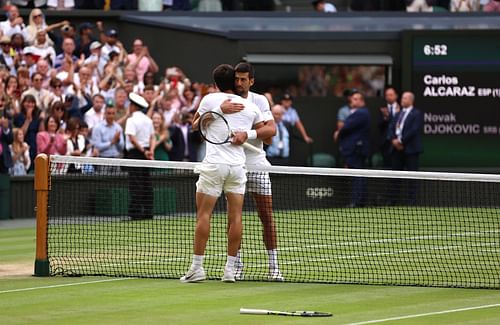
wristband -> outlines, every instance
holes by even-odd
[[[253,139],[257,139],[257,131],[255,130],[248,130],[246,131],[247,135],[247,138],[251,140]]]

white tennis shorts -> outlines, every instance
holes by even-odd
[[[248,180],[247,181],[247,191],[253,193],[261,195],[272,195],[271,183],[270,178],[268,172],[249,172],[247,176]]]
[[[212,196],[219,197],[223,191],[226,193],[244,194],[247,180],[246,173],[246,169],[245,165],[237,165],[217,164],[203,163],[196,167],[194,171],[195,173],[199,173],[199,178],[196,184],[197,192],[203,193]]]

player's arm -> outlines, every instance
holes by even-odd
[[[200,115],[198,111],[196,111],[194,116],[193,119],[192,126],[192,130],[196,131],[199,130],[199,125]]]
[[[265,144],[269,145],[272,143],[272,139],[276,134],[276,125],[273,118],[264,122],[263,126],[254,129],[257,131],[257,138],[262,140]]]

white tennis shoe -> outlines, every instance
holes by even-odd
[[[221,282],[233,283],[236,281],[235,277],[235,273],[233,269],[224,268],[224,274],[221,280],[223,281]]]
[[[283,282],[284,280],[284,278],[279,270],[279,269],[270,270],[270,271],[268,275],[268,279],[269,281],[278,282]]]
[[[244,279],[243,266],[244,265],[236,265],[235,268],[234,275],[236,280],[240,281]]]
[[[198,282],[202,281],[206,279],[206,274],[203,267],[199,267],[201,268],[189,269],[185,276],[181,277],[180,280],[181,282],[185,283]]]

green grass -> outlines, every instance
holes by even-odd
[[[26,275],[0,277],[0,324],[167,324],[344,324],[452,310],[470,307],[500,304],[500,290],[434,288],[387,286],[251,282],[247,281],[230,284],[212,281],[196,284],[183,284],[176,280],[152,279],[126,279],[107,277],[56,277],[42,278]],[[34,228],[24,229],[0,229],[1,248],[0,253],[0,265],[32,261],[34,253]],[[500,320],[500,306],[475,310],[461,311],[405,319],[393,322],[397,324],[498,324]],[[333,312],[333,318],[317,319],[238,315],[240,307],[285,310],[306,309]],[[47,286],[75,284],[71,286],[47,287]],[[101,280],[110,281],[82,284]],[[30,289],[23,291],[11,290]]]
[[[356,209],[326,209],[291,211],[274,211],[279,236],[280,262],[282,271],[288,281],[446,286],[479,287],[500,287],[500,214],[498,209],[410,207],[375,207]],[[93,275],[115,275],[180,278],[189,266],[192,253],[193,232],[195,220],[193,216],[178,216],[171,218],[137,222],[122,221],[106,222],[106,218],[85,216],[75,219],[58,219],[59,223],[49,226],[49,254],[53,273]],[[247,280],[265,280],[267,276],[267,257],[262,241],[262,227],[256,215],[246,211],[244,222],[243,250]],[[213,218],[210,238],[207,249],[205,266],[210,278],[220,278],[225,261],[226,241],[226,219],[224,215],[216,214]]]

